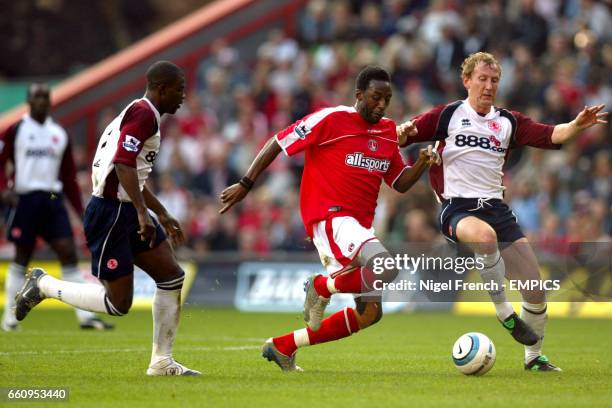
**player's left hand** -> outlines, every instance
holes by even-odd
[[[597,124],[607,124],[607,118],[608,112],[601,112],[606,105],[603,104],[599,105],[591,106],[589,107],[585,106],[583,110],[578,114],[574,120],[574,123],[581,131]]]
[[[184,233],[178,220],[177,220],[168,213],[162,213],[157,216],[160,223],[164,229],[173,247],[177,247],[184,243],[185,239]]]
[[[441,164],[441,158],[437,150],[437,146],[428,145],[427,148],[420,149],[419,154],[419,160],[425,162],[430,166],[435,164],[436,165]]]

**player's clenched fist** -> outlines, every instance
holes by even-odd
[[[428,145],[427,148],[420,149],[419,156],[419,160],[426,162],[429,166],[434,165],[439,165],[441,162],[441,158],[437,150],[438,143],[436,143],[436,146]]]
[[[396,131],[398,138],[398,142],[400,146],[405,146],[408,139],[414,137],[418,134],[418,130],[414,123],[409,120],[402,124],[397,126]]]
[[[249,190],[242,185],[237,183],[226,188],[220,195],[220,199],[223,205],[224,205],[219,212],[221,214],[225,213],[228,210],[235,204],[241,201],[247,194]]]

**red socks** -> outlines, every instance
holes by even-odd
[[[337,340],[348,336],[359,331],[358,323],[354,309],[348,307],[323,320],[318,331],[314,332],[309,328],[303,329],[280,336],[273,339],[275,347],[283,354],[287,356],[291,356],[295,352],[298,347],[295,341],[296,332],[306,329],[309,341],[309,345],[317,344]]]
[[[291,332],[287,334],[273,338],[273,342],[276,348],[283,354],[287,356],[291,356],[295,352],[297,348],[294,338],[294,334],[295,333]]]
[[[328,278],[322,275],[317,275],[314,280],[313,283],[315,290],[319,296],[324,296],[322,297],[328,298],[332,295],[327,286],[327,282]]]
[[[354,309],[346,307],[342,310],[330,316],[322,321],[321,326],[318,331],[314,332],[309,328],[307,328],[310,344],[311,345],[337,340],[349,336],[353,333],[356,333],[359,329],[358,323]]]
[[[370,292],[374,286],[374,281],[379,278],[370,268],[360,267],[362,268],[357,268],[351,272],[342,274],[335,278],[334,283],[336,290],[340,293],[361,293]]]
[[[336,277],[334,281],[334,285],[339,293],[363,293],[362,287],[361,268],[357,268],[350,272],[342,274]]]

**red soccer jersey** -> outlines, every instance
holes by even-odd
[[[365,121],[353,107],[339,106],[324,109],[309,115],[276,134],[276,140],[285,153],[290,156],[305,150],[305,162],[300,191],[300,202],[302,218],[309,236],[312,236],[312,227],[314,223],[334,216],[347,215],[354,217],[366,228],[371,228],[381,183],[383,179],[391,188],[406,167],[399,150],[395,122],[385,117],[375,124]]]

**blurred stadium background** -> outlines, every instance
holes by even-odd
[[[519,110],[547,124],[570,121],[584,105],[612,104],[612,14],[610,1],[580,0],[395,0],[373,1],[347,0],[301,0],[137,1],[22,0],[17,2],[1,2],[0,31],[5,33],[0,72],[0,131],[23,115],[26,85],[34,79],[54,83],[52,116],[67,128],[72,141],[85,203],[90,197],[90,163],[100,131],[128,101],[143,94],[145,68],[155,60],[168,59],[186,68],[188,97],[176,116],[164,118],[162,148],[150,183],[162,202],[183,223],[189,243],[177,252],[194,277],[187,303],[201,305],[235,306],[245,310],[300,310],[302,277],[320,269],[314,246],[305,239],[298,206],[298,191],[303,158],[278,158],[241,205],[220,217],[217,197],[224,187],[237,181],[267,138],[297,119],[320,107],[353,103],[354,76],[365,64],[380,64],[391,71],[395,93],[388,115],[399,123],[437,104],[464,98],[458,67],[467,54],[480,50],[492,51],[502,63],[503,73],[497,104]],[[593,127],[561,151],[549,152],[527,149],[513,153],[505,174],[506,196],[525,231],[535,244],[545,270],[565,258],[569,242],[609,242],[612,229],[611,141],[609,125]],[[383,187],[375,220],[376,233],[388,244],[443,241],[435,225],[438,206],[425,178],[404,196]],[[585,285],[597,288],[598,294],[610,298],[612,290],[609,253],[603,276]],[[14,249],[1,233],[2,280]],[[80,221],[73,222],[84,262],[88,257]],[[37,260],[54,259],[41,245]],[[598,306],[588,313],[612,316]],[[136,290],[151,283],[141,276]],[[403,153],[414,158],[415,146]],[[150,290],[141,289],[145,304]]]

